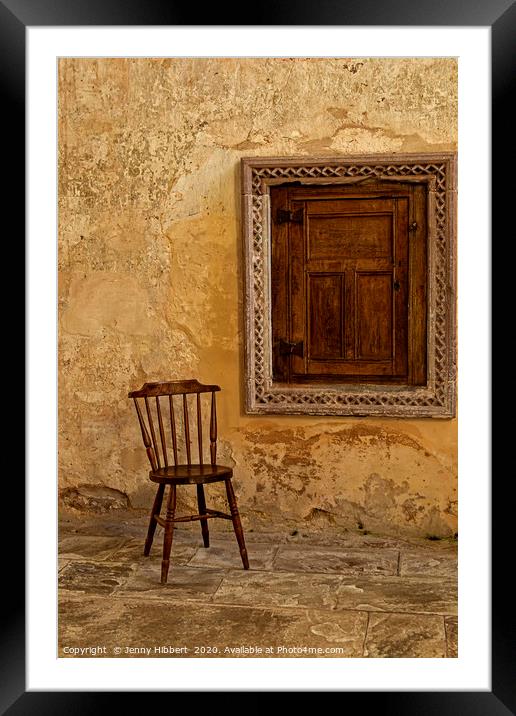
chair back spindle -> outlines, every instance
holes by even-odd
[[[145,423],[140,406],[136,397],[132,397],[134,402],[140,427],[144,444],[146,449],[147,455],[152,469],[154,470],[158,469],[158,467],[155,456],[150,437],[146,427]]]
[[[187,393],[183,393],[183,405],[184,427],[184,431],[185,441],[187,460],[187,464],[191,466],[191,449],[190,438],[189,417],[187,397]]]
[[[155,455],[158,468],[161,468],[161,464],[160,459],[159,452],[157,444],[155,430],[148,398],[146,395],[144,399],[148,421]]]
[[[249,569],[249,561],[235,495],[231,480],[234,471],[231,467],[217,464],[217,433],[216,392],[221,391],[219,386],[202,384],[194,379],[185,381],[172,381],[160,383],[146,383],[138,390],[130,391],[129,396],[134,402],[143,441],[151,467],[149,479],[159,485],[153,502],[143,554],[149,556],[157,525],[164,527],[163,556],[161,567],[161,584],[166,583],[170,565],[170,557],[175,523],[196,521],[200,522],[204,547],[210,547],[208,521],[212,518],[223,518],[232,522],[244,569]],[[198,513],[192,515],[176,516],[176,489],[178,485],[196,485]],[[204,486],[208,484],[224,482],[229,506],[229,513],[207,508]],[[192,420],[192,433],[197,427],[197,450],[191,446],[190,416]],[[162,515],[163,500],[166,488],[169,488],[165,516]],[[209,457],[203,455],[203,445],[208,453],[209,441]],[[169,458],[172,454],[174,465],[169,464]],[[197,413],[190,415],[189,408]],[[182,399],[182,406],[176,402]],[[206,409],[203,417],[203,405]],[[168,396],[168,411],[166,406]]]
[[[197,393],[197,426],[198,442],[198,446],[199,464],[202,465],[203,463],[203,456],[202,433],[202,425],[201,408],[201,404],[200,393]]]
[[[156,409],[158,421],[162,451],[163,458],[165,467],[168,467],[168,459],[166,443],[164,426],[163,421],[159,400],[159,396],[156,396]]]
[[[203,465],[207,462],[204,455],[204,434],[209,434],[203,430],[203,399],[201,393],[211,393],[211,407],[209,415],[205,419],[205,430],[209,432],[210,453],[209,461],[212,465],[216,465],[217,449],[217,424],[215,394],[221,387],[214,385],[204,385],[195,380],[173,381],[162,383],[146,383],[141,389],[130,392],[129,396],[134,401],[143,440],[149,461],[153,470],[169,467],[169,455],[173,455],[173,462],[176,467],[186,458],[186,464],[192,465],[192,438],[190,424],[190,407],[196,411],[198,464]],[[183,429],[185,453],[182,461],[179,441]],[[182,410],[176,411],[174,396],[182,397]],[[196,407],[189,406],[188,396],[196,394]],[[168,397],[168,412],[164,407],[160,397]],[[170,418],[170,427],[166,424]],[[151,402],[148,398],[156,398]]]
[[[169,407],[171,430],[172,444],[174,460],[174,464],[178,466],[178,460],[177,437],[175,419],[175,414],[172,394],[169,394]]]

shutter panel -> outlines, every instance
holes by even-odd
[[[273,376],[275,380],[290,382],[340,381],[345,382],[408,382],[415,375],[420,382],[425,370],[423,357],[426,326],[423,315],[411,316],[412,336],[409,343],[409,277],[410,217],[414,215],[414,187],[399,184],[387,190],[377,185],[369,187],[280,187],[271,191],[272,231],[272,260]],[[416,302],[422,315],[425,307],[424,286],[420,282]],[[424,243],[414,255],[421,264],[424,250]],[[419,281],[425,271],[419,270]]]

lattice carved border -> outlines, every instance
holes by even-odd
[[[456,188],[456,154],[443,153],[410,155],[376,155],[330,158],[242,158],[243,213],[245,261],[245,409],[248,414],[299,414],[450,418],[455,416],[456,392],[455,284]],[[271,269],[270,185],[294,181],[309,184],[341,184],[362,181],[368,178],[395,181],[412,181],[426,183],[428,205],[428,331],[427,348],[428,378],[426,386],[403,386],[334,384],[286,386],[272,382],[270,273]]]

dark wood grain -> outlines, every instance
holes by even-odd
[[[287,322],[289,326],[289,336],[287,340],[294,343],[304,342],[306,349],[306,325],[307,321],[306,298],[306,272],[305,257],[306,253],[305,240],[305,222],[301,223],[289,224],[289,297],[288,306],[283,308],[289,311]],[[289,375],[291,380],[293,374],[306,374],[308,366],[307,351],[305,350],[303,356],[291,355],[289,359]],[[304,209],[304,203],[295,201],[289,201],[289,205],[292,211],[298,211]]]
[[[216,391],[220,391],[220,387],[216,385],[205,385],[200,383],[195,379],[188,379],[190,380],[146,383],[140,389],[129,392],[129,397],[140,397],[162,395],[181,395],[185,393],[200,393]]]
[[[232,474],[232,469],[226,466],[218,465],[181,465],[181,464],[151,471],[150,478],[152,482],[168,484],[173,481],[177,484],[205,484],[220,481],[227,476]]]
[[[199,513],[201,517],[201,528],[203,540],[204,547],[207,548],[209,547],[209,531],[207,521],[207,519],[202,519],[207,513],[207,511],[203,484],[197,484],[196,488],[197,492],[197,498]]]
[[[272,340],[273,344],[272,361],[273,379],[279,381],[287,380],[289,367],[289,359],[278,350],[280,339],[285,338],[289,335],[289,328],[287,319],[289,311],[283,308],[288,307],[289,283],[289,263],[288,259],[289,245],[288,223],[274,223],[274,239],[271,249],[272,253],[271,274],[271,302],[272,314],[275,318],[272,327]],[[278,187],[271,195],[271,216],[276,216],[279,209],[288,209],[288,192],[286,188]]]
[[[144,556],[148,556],[150,553],[157,523],[156,518],[159,518],[162,504],[165,487],[165,484],[160,484],[158,487],[153,505],[151,511],[151,512],[147,536],[144,548]]]
[[[134,398],[134,402],[139,422],[143,440],[151,467],[154,470],[158,469],[158,465],[156,459],[153,448],[152,447],[151,440],[149,436],[138,400]]]
[[[191,464],[191,445],[190,438],[189,415],[187,396],[186,392],[183,396],[183,420],[185,443],[187,459],[188,466]]]
[[[174,464],[177,465],[178,463],[177,434],[176,430],[175,417],[175,411],[173,401],[173,395],[169,393],[169,412],[171,429],[172,449],[173,447]]]
[[[373,361],[375,360],[391,362],[393,357],[393,346],[392,341],[393,323],[392,308],[393,280],[392,273],[368,272],[356,272],[356,309],[355,313],[356,327],[355,333],[356,341],[355,355],[357,360]]]
[[[147,396],[145,396],[144,400],[151,436],[154,453],[156,458],[157,465],[159,469],[161,466],[159,451],[157,445],[156,436],[154,426],[154,422],[151,413],[149,402]]]
[[[197,426],[198,444],[198,448],[199,464],[203,465],[203,448],[202,427],[201,402],[200,393],[197,393],[197,399],[196,403],[197,411]]]
[[[242,527],[235,495],[232,483],[230,479],[226,479],[225,482],[228,500],[232,518],[233,525],[240,551],[240,553],[244,569],[249,569],[249,564],[246,546]]]
[[[308,359],[342,358],[344,346],[343,296],[344,280],[344,274],[307,273],[308,333]]]
[[[210,454],[211,464],[214,465],[216,464],[217,451],[217,424],[216,403],[216,399],[215,392],[212,392],[211,397],[210,425]]]
[[[166,583],[168,575],[171,548],[172,544],[174,525],[174,520],[176,505],[176,485],[172,483],[169,487],[169,494],[167,502],[166,515],[164,529],[163,556],[161,570],[161,583]]]
[[[419,315],[414,309],[409,297],[409,289],[413,279],[410,275],[409,268],[412,234],[409,229],[409,213],[413,203],[413,187],[409,187],[409,197],[396,197],[394,226],[395,232],[393,244],[394,248],[392,278],[394,290],[390,292],[392,297],[393,359],[393,376],[403,377],[408,384],[412,384],[412,376],[409,370],[409,347],[408,343],[409,325],[409,312],[413,313],[415,317]],[[425,342],[421,349],[426,353],[426,333]]]
[[[166,443],[163,421],[159,399],[159,395],[155,397],[156,403],[156,409],[158,420],[159,430],[163,457],[165,466],[168,466],[168,459]]]
[[[426,223],[424,217],[425,187],[413,182],[367,180],[359,184],[332,186],[271,186],[271,208],[284,207],[280,223],[271,211],[272,243],[272,289],[273,379],[280,382],[294,383],[323,382],[423,384],[426,380]],[[304,346],[302,350],[285,355],[283,342]]]
[[[157,383],[147,383],[139,389],[130,392],[129,397],[133,399],[143,441],[151,467],[148,478],[159,485],[152,508],[144,550],[145,557],[150,554],[157,523],[164,527],[164,535],[161,580],[164,584],[168,577],[173,531],[175,522],[199,521],[204,546],[209,547],[208,519],[218,518],[232,520],[244,567],[249,568],[242,527],[235,496],[231,481],[233,472],[231,467],[217,464],[217,425],[216,394],[221,388],[215,385],[204,385],[194,380]],[[176,516],[176,489],[178,485],[196,485],[198,513],[193,515]],[[208,508],[203,485],[225,481],[230,514]],[[198,463],[192,464],[190,423],[188,395],[196,395],[196,414]],[[178,430],[176,426],[176,413],[174,405],[174,395],[183,402],[178,418],[182,414],[187,464],[179,464]],[[203,455],[203,404],[208,405],[208,398],[201,399],[202,393],[211,393],[209,420],[210,459],[206,462]],[[163,519],[160,515],[164,492],[169,485],[166,514]],[[167,397],[169,406],[168,415],[170,426],[166,425],[167,411],[162,409],[160,397]],[[170,441],[175,465],[170,465],[168,461]],[[157,435],[158,433],[164,465],[161,464]],[[151,408],[150,397],[155,397],[155,411]],[[157,432],[154,424],[157,420]],[[142,408],[145,404],[145,415]]]

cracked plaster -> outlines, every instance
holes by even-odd
[[[272,59],[170,58],[166,59],[61,59],[59,68],[59,478],[62,491],[87,485],[122,491],[134,507],[148,507],[153,491],[146,478],[148,466],[127,392],[146,381],[194,377],[223,386],[219,407],[220,461],[233,466],[241,511],[246,519],[268,525],[285,523],[321,529],[328,525],[398,533],[453,535],[457,527],[456,420],[441,421],[397,419],[244,416],[242,405],[243,328],[239,161],[244,156],[304,156],[383,152],[457,150],[457,63],[447,58],[333,59]],[[215,504],[222,504],[222,493],[215,488]]]

